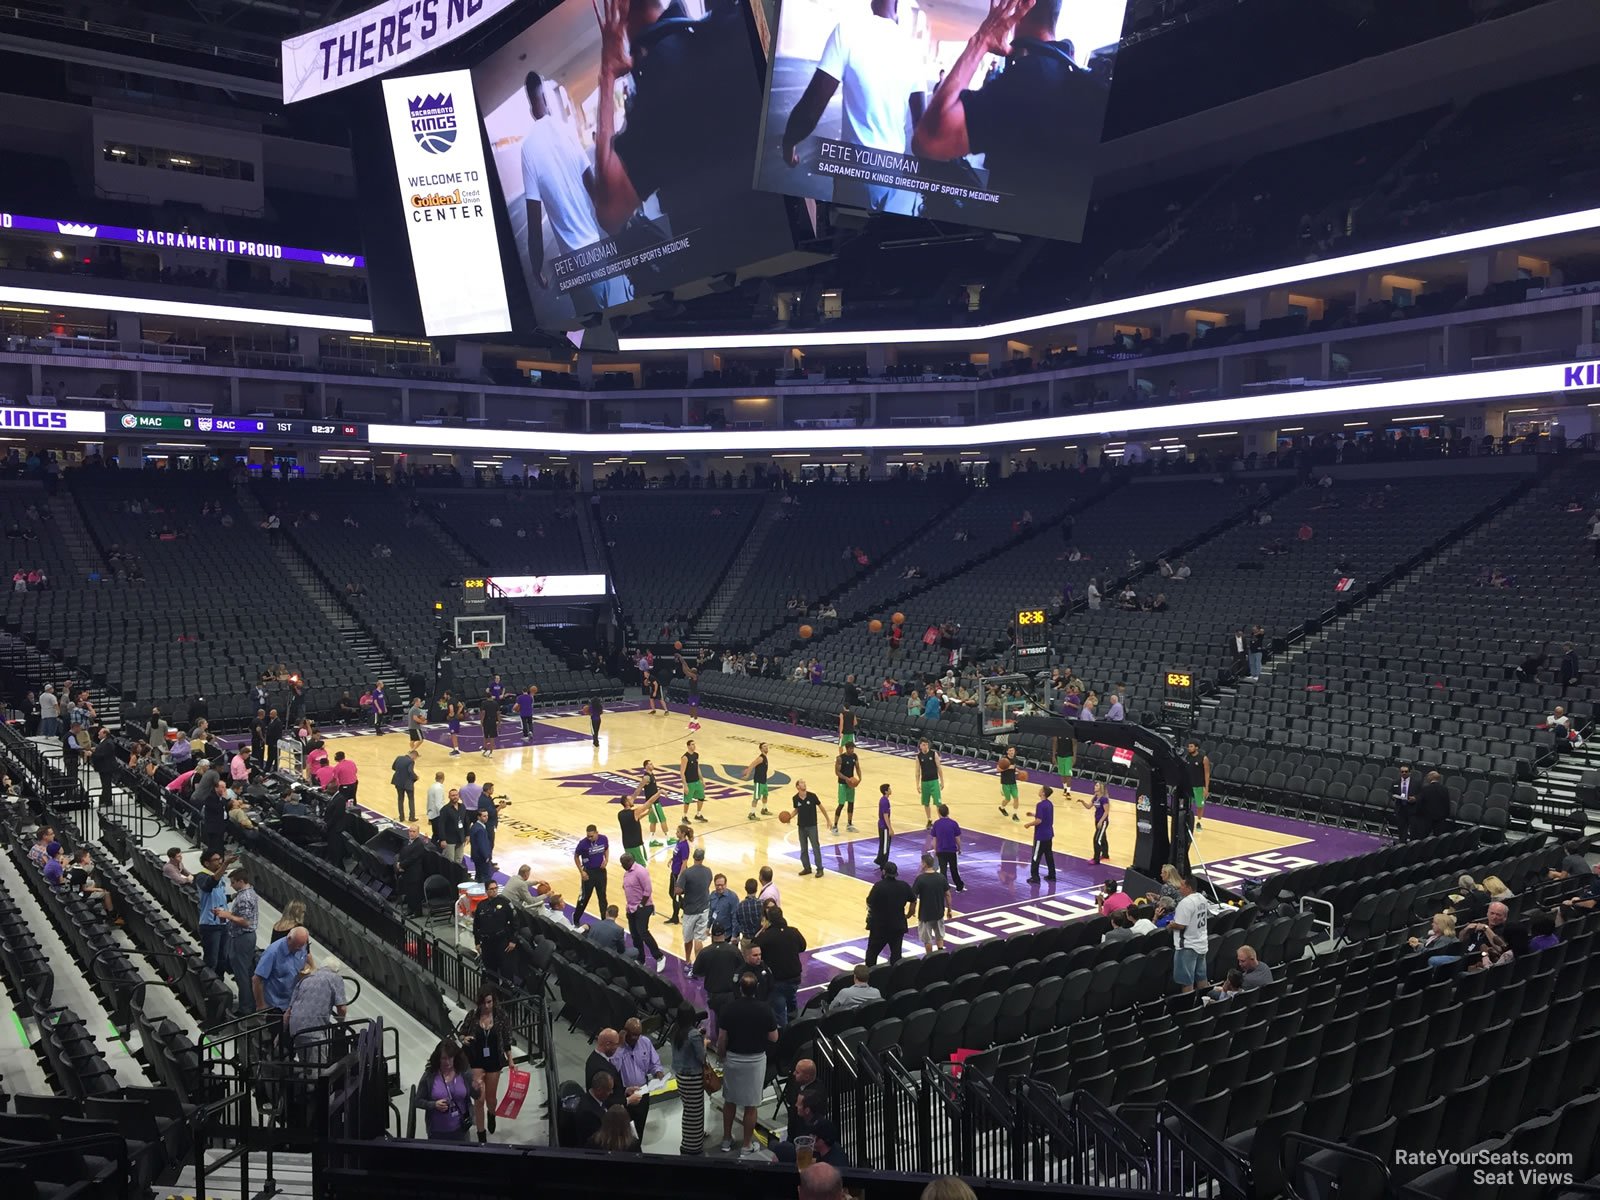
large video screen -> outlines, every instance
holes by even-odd
[[[548,328],[793,250],[784,201],[752,190],[753,156],[760,126],[761,68],[748,0],[675,0],[664,7],[654,0],[566,0],[484,60],[472,71],[518,253],[538,323]]]
[[[1075,240],[1082,232],[1127,0],[782,0],[756,177],[759,188],[874,211],[961,222],[968,225]]]

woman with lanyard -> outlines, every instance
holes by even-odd
[[[1109,828],[1109,798],[1106,785],[1102,780],[1094,783],[1092,797],[1087,799],[1079,797],[1079,802],[1083,807],[1092,811],[1094,822],[1093,847],[1093,863],[1098,866],[1104,858],[1109,858],[1108,834]]]
[[[708,820],[703,815],[703,808],[705,801],[705,791],[699,763],[699,755],[694,739],[686,741],[686,750],[680,758],[680,769],[684,784],[684,800],[686,805],[691,799],[697,803],[692,820],[705,824]]]
[[[509,1023],[497,1018],[497,993],[490,987],[479,994],[473,1015],[469,1015],[463,1026],[461,1047],[472,1072],[474,1122],[479,1143],[486,1143],[488,1134],[495,1131],[500,1075],[510,1063]]]
[[[644,776],[632,796],[636,802],[642,802],[645,806],[650,840],[649,847],[654,848],[662,846],[668,831],[668,824],[666,820],[652,761],[645,759],[643,766]],[[656,837],[658,826],[660,830],[660,838]]]
[[[771,815],[767,806],[768,788],[768,744],[762,741],[758,746],[758,754],[745,770],[742,777],[752,781],[752,796],[750,810],[746,819],[757,820],[757,806],[759,801],[761,815]]]
[[[465,713],[465,704],[446,691],[441,700],[445,713],[452,758],[460,755],[459,737]]]
[[[681,1116],[680,1154],[694,1156],[702,1155],[704,1144],[705,1093],[704,1089],[707,1058],[707,1040],[705,1030],[693,1004],[684,1003],[677,1011],[674,1020],[672,1067],[682,1105]]]
[[[425,1123],[429,1140],[464,1142],[467,1138],[472,1103],[477,1097],[477,1090],[471,1079],[465,1054],[453,1040],[446,1038],[440,1042],[414,1093],[413,1106],[426,1111]]]

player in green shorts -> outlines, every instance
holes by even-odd
[[[705,801],[704,783],[700,771],[699,756],[694,740],[690,739],[686,744],[686,751],[680,758],[680,769],[684,783],[684,794],[685,804],[693,800],[696,804],[693,821],[704,823],[708,821],[703,815],[703,808]]]
[[[618,816],[619,829],[624,850],[631,854],[637,862],[644,863],[648,861],[645,853],[644,840],[632,794],[623,795]]]
[[[924,738],[919,741],[917,757],[917,782],[920,800],[925,812],[925,828],[932,829],[932,808],[942,801],[942,763],[936,751],[932,750],[929,740]]]
[[[1018,769],[1015,757],[1015,746],[1007,746],[999,759],[997,766],[999,774],[1001,799],[998,810],[1005,816],[1010,805],[1010,814],[1013,821],[1020,820],[1018,813],[1019,808]]]
[[[645,806],[650,838],[649,847],[660,847],[669,830],[651,760],[645,760],[643,764],[644,776],[632,796],[634,800],[643,802]],[[659,825],[661,837],[657,839],[656,832]]]
[[[1194,813],[1194,829],[1198,831],[1202,826],[1204,810],[1211,782],[1211,765],[1208,757],[1201,752],[1198,742],[1191,739],[1187,744],[1184,757],[1189,766],[1192,789],[1192,805]]]
[[[856,789],[860,782],[861,773],[858,757],[853,749],[846,744],[836,758],[835,771],[837,782],[837,801],[835,813],[831,823],[832,831],[837,835],[840,815],[845,815],[847,832],[855,832],[856,828],[853,822]]]
[[[768,788],[768,744],[764,742],[758,744],[758,755],[744,770],[743,777],[752,782],[751,804],[747,820],[757,820],[757,804],[759,803],[761,815],[771,815],[767,806]]]
[[[1072,779],[1075,755],[1075,740],[1069,735],[1059,735],[1054,738],[1053,750],[1057,773],[1061,776],[1063,787],[1067,787]]]
[[[843,748],[854,747],[856,738],[857,719],[850,706],[846,704],[839,713],[838,727],[839,745]]]

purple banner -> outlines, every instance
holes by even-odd
[[[12,229],[67,237],[256,259],[282,260],[340,268],[365,269],[364,257],[360,255],[284,246],[273,243],[203,235],[171,230],[136,228],[48,219],[0,211],[0,230]]]

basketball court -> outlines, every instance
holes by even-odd
[[[504,802],[495,848],[498,870],[509,875],[525,863],[572,904],[580,889],[572,851],[591,822],[611,840],[610,900],[620,903],[618,812],[621,797],[637,787],[645,760],[652,760],[672,827],[684,816],[679,758],[690,736],[696,741],[706,789],[705,824],[695,824],[696,844],[737,895],[763,864],[772,866],[786,916],[809,940],[806,986],[815,986],[863,958],[865,894],[876,879],[876,802],[881,782],[894,785],[893,860],[907,881],[920,869],[920,855],[932,848],[914,783],[914,750],[861,737],[856,832],[820,830],[826,875],[801,878],[796,830],[777,818],[800,779],[825,800],[824,816],[833,816],[835,737],[819,731],[741,717],[702,714],[700,730],[690,735],[685,711],[652,716],[639,701],[623,701],[605,711],[598,748],[591,744],[590,719],[576,708],[538,713],[531,738],[524,739],[516,716],[502,718],[498,751],[484,758],[476,725],[464,727],[459,758],[451,756],[445,727],[428,727],[418,762],[418,810],[436,771],[444,771],[446,787],[460,787],[472,771],[480,784],[492,780]],[[945,755],[943,797],[964,832],[960,868],[967,890],[953,897],[957,919],[947,924],[947,945],[960,945],[1065,922],[1094,909],[1093,892],[1106,877],[1120,877],[1133,850],[1135,813],[1131,791],[1113,788],[1109,866],[1091,865],[1091,813],[1056,793],[1056,883],[1028,881],[1031,840],[1025,825],[1040,783],[1061,787],[1054,773],[1032,772],[1021,786],[1022,821],[999,812],[999,782],[993,764]],[[1195,861],[1221,886],[1373,849],[1378,838],[1212,805],[1195,848]],[[333,732],[330,740],[359,766],[361,806],[392,821],[396,811],[389,780],[392,761],[408,744],[399,730],[378,737],[369,731]],[[649,851],[658,915],[652,927],[664,950],[681,956],[676,926],[667,926],[669,845]],[[769,745],[770,816],[749,821],[751,786],[741,778],[763,740]],[[1072,797],[1088,797],[1090,784],[1074,780]],[[905,952],[921,953],[912,934]]]

